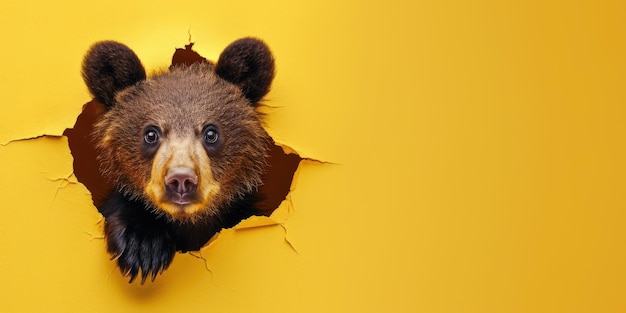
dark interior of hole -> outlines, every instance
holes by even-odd
[[[99,164],[97,160],[97,153],[90,135],[94,124],[104,112],[104,108],[101,104],[94,100],[84,105],[82,113],[78,117],[76,122],[73,128],[64,130],[64,135],[68,137],[69,147],[74,159],[73,164],[74,173],[78,180],[86,186],[92,195],[92,200],[95,206],[99,207],[108,196],[114,187],[99,173]]]
[[[74,159],[73,165],[75,174],[78,180],[86,186],[91,193],[94,206],[99,207],[115,187],[103,177],[98,170],[99,166],[97,159],[97,153],[90,135],[94,124],[104,112],[103,106],[94,100],[84,105],[82,113],[78,117],[74,127],[65,130],[64,135],[68,137],[69,146]],[[275,145],[271,146],[268,160],[269,166],[263,178],[263,184],[259,189],[259,201],[255,204],[261,215],[269,216],[286,197],[289,192],[293,176],[301,159],[298,155],[284,153],[282,147]],[[188,65],[197,62],[210,62],[191,49],[193,44],[189,44],[183,49],[176,49],[172,59],[172,65],[184,64]]]

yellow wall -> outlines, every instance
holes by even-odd
[[[0,312],[196,312],[626,312],[626,145],[626,8],[623,1],[196,1],[41,1],[1,0],[0,5],[0,197]],[[301,165],[290,197],[274,218],[284,224],[226,232],[200,255],[178,254],[171,268],[152,285],[127,284],[106,254],[98,214],[85,187],[72,176],[72,159],[63,130],[73,125],[83,105],[90,100],[79,73],[83,54],[94,40],[114,39],[132,46],[149,70],[169,65],[174,48],[188,44],[189,32],[198,52],[213,60],[229,42],[248,34],[266,39],[277,57],[278,74],[269,98],[268,130],[273,137],[308,158],[335,163],[327,165],[305,160]]]

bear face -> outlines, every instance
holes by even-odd
[[[101,152],[100,159],[104,173],[110,178],[130,197],[144,199],[158,213],[163,213],[169,218],[183,222],[201,219],[208,215],[219,214],[220,209],[236,198],[254,191],[261,182],[260,177],[265,167],[266,150],[271,140],[262,127],[256,112],[238,87],[218,77],[209,63],[174,68],[169,72],[138,83],[119,92],[115,98],[115,103],[96,126],[94,133]]]
[[[98,158],[103,175],[113,182],[116,189],[99,209],[105,218],[105,233],[108,251],[116,258],[122,273],[130,277],[131,283],[141,271],[142,283],[151,272],[153,279],[170,264],[176,251],[197,250],[223,227],[230,227],[255,212],[253,205],[256,189],[261,183],[261,175],[265,172],[267,152],[272,139],[264,130],[255,107],[268,91],[274,76],[274,59],[268,47],[259,39],[245,38],[234,42],[223,51],[215,65],[209,62],[175,66],[168,72],[160,73],[148,78],[137,56],[128,47],[116,42],[108,41],[97,43],[86,54],[83,64],[83,77],[91,93],[106,108],[106,112],[95,126],[92,136],[100,153]]]

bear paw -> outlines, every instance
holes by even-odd
[[[115,219],[108,219],[105,223],[105,232],[107,240],[107,250],[112,255],[112,259],[117,259],[117,263],[123,275],[130,277],[129,283],[133,282],[141,271],[141,284],[143,285],[147,277],[151,274],[151,280],[154,281],[157,275],[165,270],[169,266],[172,261],[176,251],[175,242],[166,225],[158,225],[161,223],[156,223],[152,225],[126,225],[119,220]]]

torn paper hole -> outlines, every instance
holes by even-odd
[[[103,202],[113,190],[114,186],[101,175],[98,169],[97,153],[91,134],[94,124],[104,112],[103,106],[98,102],[94,100],[84,104],[82,113],[78,117],[74,127],[65,130],[64,135],[68,137],[69,146],[74,159],[73,167],[76,178],[88,188],[92,195],[93,204],[99,208]],[[299,164],[302,159],[290,148],[275,143],[271,146],[268,159],[269,166],[263,178],[263,184],[259,189],[260,200],[255,204],[262,215],[269,217],[288,196],[294,175]],[[172,65],[185,64],[189,65],[198,62],[210,62],[191,49],[194,44],[189,44],[183,49],[176,49],[172,59]],[[261,220],[264,224],[268,220]]]

